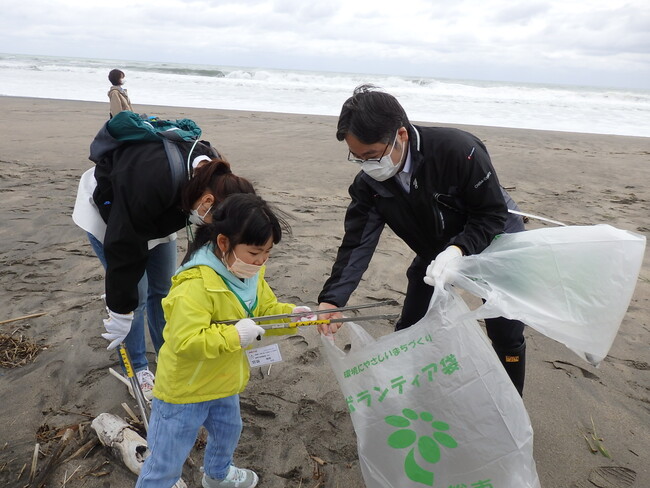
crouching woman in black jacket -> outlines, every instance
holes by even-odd
[[[92,142],[90,159],[97,164],[84,173],[80,182],[73,217],[74,222],[87,232],[92,247],[105,268],[105,296],[108,318],[103,320],[106,331],[102,336],[109,341],[109,351],[124,342],[143,391],[149,399],[152,395],[154,376],[147,366],[144,326],[145,312],[152,343],[157,354],[163,342],[164,317],[160,302],[168,293],[177,264],[176,232],[184,227],[210,219],[210,210],[231,193],[255,193],[252,184],[247,180],[232,173],[230,165],[209,143],[202,141],[170,141],[126,142],[117,140],[104,132],[110,121]]]

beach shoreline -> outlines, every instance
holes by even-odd
[[[20,487],[27,483],[23,465],[30,464],[39,428],[60,429],[106,411],[125,416],[121,403],[134,404],[123,386],[106,372],[117,365],[117,358],[101,337],[103,272],[82,230],[74,225],[71,216],[80,175],[93,165],[88,159],[89,144],[108,117],[108,103],[12,97],[0,97],[1,206],[0,219],[3,320],[46,311],[46,315],[0,325],[0,334],[21,335],[45,347],[31,363],[13,369],[0,368],[0,485]],[[524,399],[535,433],[535,458],[542,488],[592,488],[594,476],[614,475],[611,487],[650,487],[650,468],[645,461],[650,443],[650,256],[647,251],[632,302],[608,357],[595,369],[562,345],[528,329],[528,364]],[[346,161],[347,148],[335,139],[336,117],[137,105],[135,110],[165,119],[192,118],[203,130],[202,138],[211,142],[231,163],[234,172],[251,180],[260,194],[288,216],[294,234],[277,245],[267,271],[268,280],[281,301],[314,306],[321,287],[328,275],[342,235],[348,188],[358,168]],[[260,472],[263,487],[363,487],[354,433],[347,408],[314,330],[278,340],[284,361],[270,368],[253,368],[249,386],[242,396],[244,430],[235,461]],[[472,133],[485,142],[499,177],[523,211],[574,225],[608,224],[650,237],[650,138],[454,125]],[[404,273],[414,254],[388,230],[361,284],[350,301],[355,304],[384,299],[403,301],[406,280]],[[72,460],[52,473],[51,486],[60,486],[65,477],[81,466],[66,487],[133,486],[136,478],[103,448],[96,447],[86,459]],[[590,452],[584,436],[595,427],[610,457]],[[190,486],[196,486],[201,457],[194,453],[195,468],[188,467]],[[391,332],[390,323],[377,323],[370,332],[377,337]],[[636,473],[633,486],[616,479],[616,471]],[[86,473],[105,460],[108,474],[97,477]],[[183,231],[179,233],[179,259],[187,241]],[[533,220],[529,229],[547,225]],[[345,330],[336,340],[345,345]]]

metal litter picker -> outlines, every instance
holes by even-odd
[[[332,323],[340,323],[357,321],[380,320],[389,320],[398,318],[400,314],[381,314],[379,315],[348,317],[333,319],[320,319],[305,321],[282,322],[266,324],[258,324],[264,329],[270,329],[291,328],[315,325],[324,325]],[[306,315],[312,315],[325,314],[376,307],[380,306],[397,304],[394,300],[386,300],[376,303],[350,306],[321,310],[313,310],[309,312],[302,312],[252,317],[249,318],[256,322],[263,322],[288,318],[300,317]],[[224,324],[235,324],[240,319],[223,321]]]
[[[359,321],[378,320],[389,320],[398,318],[400,314],[379,314],[381,315],[363,316],[359,316],[351,318],[343,317],[345,318],[303,321],[291,322],[283,322],[268,324],[259,324],[262,328],[266,330],[270,329],[291,328],[316,325],[325,325],[333,323],[355,322]]]
[[[307,315],[317,315],[321,314],[332,313],[376,307],[380,306],[395,305],[398,303],[393,300],[385,300],[383,301],[369,304],[365,304],[353,306],[349,306],[320,310],[313,310],[309,312],[301,312],[272,315],[253,317],[248,317],[253,321],[258,322],[295,317],[299,317]],[[241,319],[234,319],[221,322],[219,323],[228,324],[236,324]],[[390,316],[374,316],[377,317],[390,318]],[[354,320],[360,320],[360,317],[355,317]],[[335,321],[341,322],[340,318]],[[352,321],[352,319],[348,319],[345,321]]]
[[[124,343],[121,343],[119,347],[119,353],[122,358],[128,379],[129,379],[134,396],[138,404],[139,409],[142,416],[143,423],[146,431],[148,431],[147,403],[136,376],[133,370],[129,354]]]

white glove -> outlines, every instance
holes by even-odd
[[[292,314],[302,314],[298,317],[294,317],[293,319],[298,322],[311,321],[317,320],[317,314],[311,313],[311,308],[307,306],[297,306],[292,310]]]
[[[247,318],[238,321],[235,326],[239,335],[241,347],[244,348],[250,345],[257,337],[265,334],[265,329],[256,324],[252,319]]]
[[[448,264],[455,259],[459,258],[463,255],[462,251],[459,247],[452,245],[447,248],[436,256],[436,257],[427,268],[424,280],[425,283],[431,286],[443,286],[449,280],[449,270],[446,269]]]
[[[133,312],[126,314],[122,314],[111,311],[107,308],[107,310],[109,317],[103,320],[104,326],[107,332],[100,335],[105,339],[111,341],[107,349],[111,350],[117,347],[120,343],[124,341],[130,330],[134,315]]]

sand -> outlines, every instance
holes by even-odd
[[[0,97],[0,195],[0,242],[0,321],[43,311],[44,316],[0,325],[0,334],[15,334],[46,347],[32,363],[0,372],[0,486],[25,486],[37,434],[85,422],[104,411],[127,416],[120,403],[136,406],[124,386],[106,372],[118,363],[101,336],[103,272],[85,237],[70,219],[79,177],[89,166],[88,145],[107,117],[108,104],[7,97]],[[635,476],[634,487],[650,487],[650,410],[650,252],[646,258],[630,307],[608,357],[596,370],[560,344],[528,329],[528,373],[524,399],[534,430],[537,468],[543,488],[630,487],[601,467],[624,467]],[[342,232],[342,218],[348,201],[347,188],[357,168],[345,160],[346,148],[334,138],[336,119],[331,117],[143,106],[135,110],[170,119],[190,117],[203,128],[203,138],[212,142],[231,162],[236,173],[252,179],[261,195],[289,215],[294,234],[277,245],[266,273],[280,300],[313,306],[331,267]],[[257,470],[263,487],[363,487],[354,433],[344,400],[325,357],[315,330],[278,340],[284,362],[252,370],[250,385],[242,395],[244,430],[236,456],[237,464]],[[644,138],[462,126],[486,142],[501,181],[525,211],[572,224],[606,224],[650,235],[650,139]],[[385,232],[373,262],[350,302],[355,305],[381,299],[403,300],[406,280],[404,273],[413,253],[390,232]],[[103,447],[95,447],[85,459],[72,460],[56,468],[47,486],[86,487],[129,487],[137,479]],[[610,457],[590,452],[583,436],[595,427]],[[190,486],[198,486],[202,453],[195,451],[185,473]],[[377,323],[368,328],[375,337],[391,332],[390,323]],[[42,446],[47,453],[57,445],[55,440]],[[529,229],[546,225],[532,221]],[[345,345],[344,331],[336,340]]]

